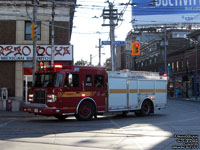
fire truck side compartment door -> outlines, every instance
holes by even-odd
[[[155,99],[155,103],[158,105],[156,106],[161,106],[166,104],[167,102],[167,80],[157,80],[155,84],[156,90]]]
[[[119,77],[121,78],[113,77],[109,77],[108,83],[109,85],[109,89],[108,93],[109,91],[108,106],[108,111],[116,111],[121,110],[128,109],[127,106],[127,78],[125,78]]]
[[[138,80],[131,80],[133,79],[129,80],[129,107],[130,109],[134,109],[139,107],[139,105],[138,100],[139,102],[138,97],[138,91],[139,93],[138,88]]]

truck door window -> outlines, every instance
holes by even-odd
[[[104,86],[104,76],[102,75],[95,75],[94,78],[94,84],[96,88],[103,88]]]
[[[86,79],[85,83],[86,87],[92,87],[92,75],[86,75]]]
[[[65,88],[72,87],[74,88],[79,87],[79,74],[67,74],[65,80],[65,85],[64,86]]]
[[[79,87],[79,74],[72,74],[72,83],[71,87]]]

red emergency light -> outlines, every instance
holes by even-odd
[[[54,65],[54,68],[59,69],[60,69],[64,66],[60,65]]]
[[[167,77],[167,74],[165,73],[162,75],[165,77]]]

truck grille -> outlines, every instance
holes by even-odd
[[[40,90],[35,90],[35,94],[34,97],[35,103],[38,103],[45,104],[46,95],[46,91],[42,89],[38,89]]]

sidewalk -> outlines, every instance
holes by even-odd
[[[20,111],[16,112],[6,111],[0,111],[0,119],[3,118],[23,118],[36,117],[34,116],[36,115],[27,113]]]
[[[198,97],[197,101],[195,97],[185,98],[181,98],[177,97],[179,98],[168,97],[168,99],[173,100],[177,100],[186,101],[199,102],[200,104],[200,97]]]

